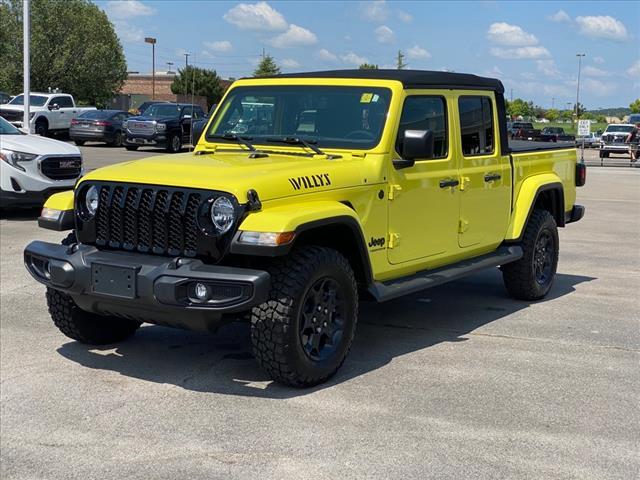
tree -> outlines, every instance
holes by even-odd
[[[399,70],[405,69],[408,66],[404,61],[405,56],[401,50],[399,50],[396,57],[397,67],[395,67]]]
[[[513,117],[529,117],[534,114],[534,110],[532,102],[526,102],[520,98],[516,98],[508,104],[508,114]]]
[[[576,105],[574,104],[573,108],[573,112],[578,114],[576,115],[579,117],[585,112],[585,108],[583,104],[581,103],[576,104],[578,105],[577,112],[576,111]]]
[[[546,117],[549,121],[553,122],[557,121],[560,116],[560,112],[556,109],[549,109],[546,113]]]
[[[640,98],[637,99],[629,105],[630,110],[631,108],[631,113],[640,113]]]
[[[275,60],[269,55],[265,55],[259,64],[254,72],[254,77],[263,77],[276,75],[280,74],[280,69],[275,62]]]
[[[360,70],[376,70],[379,68],[377,64],[362,63],[359,67]]]
[[[122,47],[112,25],[104,11],[87,0],[31,0],[30,56],[31,64],[30,78],[32,91],[46,91],[50,88],[58,88],[62,91],[74,95],[79,102],[103,106],[121,88],[126,77],[126,62]],[[2,0],[0,4],[0,43],[3,57],[0,63],[0,90],[16,93],[21,92],[23,87],[23,63],[22,0]]]
[[[222,85],[216,71],[192,66],[188,66],[179,70],[171,85],[171,91],[175,94],[193,94],[197,96],[203,96],[207,98],[208,107],[219,102],[224,92]]]

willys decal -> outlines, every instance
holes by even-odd
[[[331,185],[331,181],[328,173],[322,173],[324,174],[310,175],[305,176],[293,177],[288,179],[291,184],[295,190],[306,189],[310,189],[327,186]]]

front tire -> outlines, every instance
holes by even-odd
[[[349,262],[338,252],[330,248],[307,246],[293,251],[289,256],[274,260],[267,269],[271,275],[272,284],[269,300],[251,310],[251,337],[254,355],[261,367],[277,382],[296,387],[309,387],[326,381],[340,368],[349,351],[357,324],[358,298],[355,276]]]
[[[126,150],[130,151],[134,151],[138,150],[139,147],[137,146],[125,146]]]
[[[167,143],[167,151],[171,153],[177,153],[181,151],[182,147],[182,142],[180,134],[176,133],[174,133],[169,136]]]
[[[85,141],[83,140],[74,140],[75,145],[79,146],[83,146],[85,143]]]
[[[35,126],[35,134],[38,135],[45,137],[48,135],[48,123],[44,120],[37,120]]]
[[[133,335],[140,326],[139,322],[113,317],[102,316],[81,310],[69,295],[51,288],[47,288],[46,296],[49,312],[54,323],[63,334],[72,339],[85,344],[96,345],[109,344],[119,342]]]
[[[502,266],[503,279],[509,295],[519,300],[538,300],[547,295],[551,288],[556,274],[559,250],[559,242],[557,226],[554,218],[549,211],[536,209],[532,214],[527,224],[522,240],[523,256],[520,260]]]

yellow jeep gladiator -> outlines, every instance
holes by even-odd
[[[35,279],[46,286],[49,311],[55,324],[67,337],[89,344],[113,343],[131,336],[143,322],[214,332],[225,321],[249,321],[254,357],[275,381],[299,387],[317,384],[331,377],[344,361],[355,334],[359,299],[384,302],[490,268],[500,267],[508,294],[527,301],[544,298],[552,286],[558,259],[558,228],[582,218],[585,208],[576,204],[576,187],[585,183],[585,166],[577,162],[573,144],[509,143],[502,82],[469,74],[398,70],[357,70],[308,73],[235,81],[206,125],[194,133],[199,140],[193,152],[152,157],[96,169],[79,180],[74,191],[52,195],[38,220],[41,227],[71,232],[61,245],[34,241],[24,251],[25,265]]]

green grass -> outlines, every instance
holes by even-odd
[[[564,129],[565,133],[575,135],[577,130],[577,124],[550,122],[552,123],[533,123],[535,129],[542,129],[546,127],[559,127]],[[596,123],[591,125],[591,132],[604,131],[607,126],[607,123]]]

